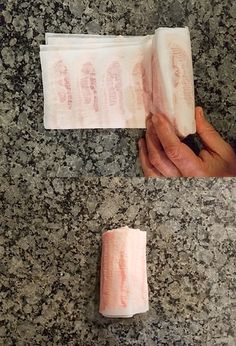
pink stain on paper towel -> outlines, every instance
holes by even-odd
[[[134,66],[132,73],[136,97],[136,102],[138,106],[138,108],[142,108],[143,104],[144,105],[145,111],[149,113],[149,101],[147,91],[147,79],[145,70],[144,65],[141,61]]]
[[[121,66],[119,62],[117,61],[113,61],[109,66],[107,70],[106,80],[106,84],[108,92],[108,101],[110,106],[114,106],[118,105],[119,108],[121,113],[123,114],[124,112],[122,100],[123,100],[122,89],[122,75]]]
[[[120,297],[121,301],[120,303],[123,308],[127,307],[127,297],[128,299],[127,292],[126,281],[127,279],[125,271],[125,267],[126,263],[125,262],[125,258],[124,251],[122,251],[120,252],[119,265],[119,270],[121,282],[120,289],[121,289],[121,293]]]
[[[95,112],[98,112],[99,108],[98,107],[98,98],[97,85],[95,68],[93,66],[91,62],[86,62],[88,63],[83,64],[81,71],[82,76],[80,82],[83,97],[85,104],[90,104],[92,103],[93,108]]]
[[[190,64],[190,59],[186,53],[180,46],[175,44],[172,42],[169,43],[169,48],[171,52],[172,56],[172,60],[173,78],[174,86],[176,90],[176,93],[179,94],[178,89],[178,88],[183,91],[182,93],[182,97],[184,98],[186,103],[190,106],[191,106],[194,101],[193,97],[192,88],[192,75],[189,74],[189,71],[191,71],[191,69],[188,65]],[[174,98],[177,98],[176,94]]]
[[[72,92],[71,85],[68,68],[62,60],[58,60],[54,65],[54,69],[56,78],[56,84],[57,88],[56,90],[58,98],[60,103],[65,104],[67,105],[68,109],[70,109],[71,111],[72,105]]]
[[[152,62],[153,80],[153,84],[152,88],[153,94],[153,104],[157,99],[158,105],[158,111],[164,114],[167,114],[168,110],[167,109],[167,102],[162,85],[162,79],[160,67],[158,64],[158,61],[156,53],[153,50],[152,58]]]

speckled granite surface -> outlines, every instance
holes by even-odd
[[[197,103],[205,107],[210,120],[225,138],[231,143],[236,137],[235,115],[236,111],[236,100],[234,91],[236,71],[235,63],[236,3],[232,0],[216,0],[212,1],[200,0],[168,0],[124,1],[118,0],[92,1],[88,0],[42,1],[8,1],[0,0],[1,45],[0,50],[0,117],[4,134],[2,141],[3,155],[0,169],[3,174],[9,174],[13,177],[24,176],[33,174],[54,177],[74,177],[80,175],[106,175],[137,176],[142,174],[137,161],[137,150],[136,143],[142,132],[138,130],[105,130],[45,131],[43,127],[43,99],[39,52],[39,45],[44,43],[44,32],[120,34],[138,35],[153,33],[154,29],[160,26],[178,26],[189,25],[191,32],[192,40]]]
[[[86,179],[55,179],[48,180],[31,179],[31,181],[17,180],[13,183],[3,179],[0,184],[1,204],[0,221],[2,225],[0,236],[0,345],[83,345],[115,346],[124,345],[154,346],[159,345],[200,345],[207,346],[220,345],[234,346],[236,342],[235,322],[236,318],[236,243],[235,220],[236,185],[235,179],[213,180],[147,180],[142,179],[124,180],[116,178]],[[147,257],[150,298],[150,312],[130,319],[106,319],[98,314],[99,286],[99,263],[101,247],[101,234],[104,230],[126,224],[148,231]]]

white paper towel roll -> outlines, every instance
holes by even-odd
[[[121,228],[105,232],[102,237],[101,281],[100,284],[100,313],[107,317],[131,317],[135,314],[147,312],[149,308],[148,297],[147,272],[146,267],[146,232],[135,229],[131,229],[126,226]]]

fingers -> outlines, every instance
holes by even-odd
[[[182,176],[180,172],[170,160],[165,153],[157,136],[154,129],[151,119],[148,119],[147,121],[146,142],[148,154],[148,158],[149,158],[151,164],[163,175],[167,177],[177,177]]]
[[[206,119],[204,115],[203,110],[201,107],[196,107],[195,115],[196,119],[197,134],[198,134],[202,141],[205,146],[211,151],[219,155],[224,159],[228,159],[227,158],[232,156],[232,152],[233,150],[229,144],[225,142],[223,138],[220,135],[214,128]]]
[[[160,172],[156,169],[154,168],[150,162],[148,157],[148,153],[145,140],[143,138],[141,139],[140,139],[138,143],[139,145],[139,158],[143,172],[146,178],[147,177],[160,177],[162,176]]]
[[[203,162],[199,157],[197,157],[189,147],[180,141],[180,140],[177,136],[173,127],[169,122],[164,115],[158,114],[154,116],[153,115],[152,120],[155,131],[167,156],[170,160],[176,166],[183,176],[195,176],[201,174]]]

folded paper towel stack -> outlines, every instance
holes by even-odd
[[[44,124],[47,129],[105,128],[145,128],[145,120],[148,113],[162,112],[167,116],[175,127],[178,134],[182,137],[195,132],[194,109],[194,92],[190,36],[188,28],[158,28],[154,35],[142,36],[110,36],[66,34],[46,34],[46,45],[40,45],[40,54],[42,70],[44,95]]]

